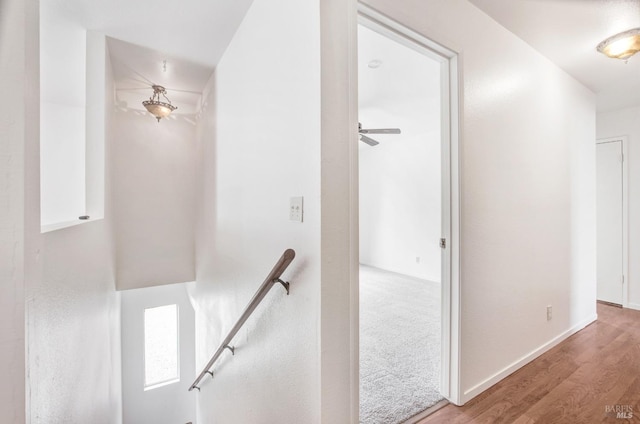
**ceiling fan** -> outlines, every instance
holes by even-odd
[[[361,141],[371,146],[375,146],[380,143],[364,134],[400,134],[401,130],[398,128],[373,129],[368,129],[362,128],[362,124],[358,122],[358,130],[359,136]]]

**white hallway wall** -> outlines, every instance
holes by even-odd
[[[110,141],[113,147],[114,210],[118,289],[123,290],[164,284],[194,281],[194,224],[193,220],[195,207],[195,126],[180,116],[158,122],[150,114],[129,109],[125,110],[117,109],[113,121],[113,136]]]
[[[276,422],[319,423],[320,409],[319,343],[318,324],[320,297],[320,75],[318,2],[289,0],[284,1],[255,0],[225,53],[210,82],[198,128],[198,151],[201,186],[197,225],[196,283],[191,292],[196,311],[197,357],[198,371],[209,359],[285,248],[294,248],[297,256],[283,278],[291,282],[291,293],[288,297],[281,286],[274,287],[235,338],[235,357],[226,351],[213,369],[216,377],[204,379],[198,397],[198,421],[203,423]],[[304,196],[304,223],[288,221],[289,198],[293,196]]]
[[[121,422],[120,355],[120,300],[115,288],[113,253],[109,218],[105,216],[105,221],[89,223],[45,234],[43,238],[43,278],[29,290],[28,321],[29,411],[31,423],[45,424],[56,422],[87,422],[108,424]]]
[[[414,133],[398,139],[390,140],[390,144],[377,146],[375,151],[368,146],[360,146],[360,262],[364,264],[439,283],[441,279],[441,251],[438,242],[441,235],[440,164],[440,141],[438,108],[439,99],[434,99],[430,112],[437,117],[435,126],[425,131],[419,129]],[[386,121],[402,127],[406,133],[412,123],[410,119],[389,119],[388,115],[378,110],[368,110],[360,113],[360,117],[386,115]],[[372,119],[368,122],[380,122],[381,120]]]
[[[2,111],[0,120],[2,168],[0,222],[1,245],[0,322],[0,363],[2,378],[0,385],[0,421],[6,424],[68,422],[120,423],[118,304],[113,285],[111,256],[107,222],[99,222],[42,236],[40,232],[40,203],[39,182],[38,1],[8,1],[0,3],[2,91],[11,107]]]
[[[113,238],[113,218],[110,199],[111,181],[110,175],[106,175],[106,189],[105,218],[80,225],[39,235],[39,216],[37,220],[37,229],[40,246],[40,275],[34,279],[28,290],[27,315],[28,347],[28,368],[29,418],[31,423],[84,422],[111,424],[122,422],[120,359],[120,299],[115,289],[115,244]],[[106,80],[104,88],[106,99],[113,99],[114,87],[108,57],[104,51],[106,63]],[[107,107],[106,128],[110,129],[113,118],[113,103]],[[108,142],[105,148],[105,161],[111,161],[112,151]],[[37,161],[27,165],[37,174]],[[38,196],[38,187],[32,187]]]
[[[461,336],[460,401],[465,402],[569,334],[595,319],[595,101],[592,93],[512,34],[465,0],[367,0],[365,3],[460,54],[462,118],[460,155],[461,175]],[[546,305],[554,307],[554,320],[546,322]]]
[[[26,410],[25,393],[26,372],[25,365],[25,286],[31,274],[28,268],[35,263],[37,244],[33,242],[39,229],[39,214],[36,208],[39,204],[33,190],[27,193],[27,187],[38,183],[39,175],[33,167],[28,169],[26,164],[37,160],[37,127],[31,123],[37,115],[38,94],[31,84],[37,84],[38,77],[33,68],[37,61],[37,6],[34,1],[7,0],[0,3],[0,88],[5,100],[0,105],[0,358],[0,422],[10,424],[24,423]]]
[[[628,155],[627,159],[628,173],[628,192],[629,208],[628,212],[629,220],[629,273],[627,277],[629,294],[628,306],[635,309],[640,309],[640,222],[638,218],[640,213],[640,106],[636,106],[613,111],[598,113],[596,123],[597,139],[621,136],[627,136],[628,144]]]
[[[87,31],[66,14],[70,12],[55,2],[40,2],[40,64],[43,71],[40,75],[41,109],[41,144],[41,220],[43,225],[74,221],[79,216],[86,214],[85,197],[86,93]]]

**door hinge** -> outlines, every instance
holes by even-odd
[[[625,280],[624,274],[623,276],[622,274],[621,279],[622,284],[624,284]]]
[[[441,237],[439,245],[441,247],[439,248],[446,249],[446,240],[445,238],[442,238]]]
[[[624,161],[624,156],[623,152],[620,156],[620,159],[623,164]]]

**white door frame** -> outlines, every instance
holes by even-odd
[[[622,292],[622,307],[627,308],[640,309],[640,304],[629,304],[628,301],[628,272],[629,254],[628,247],[629,245],[628,216],[628,141],[627,136],[614,137],[597,139],[595,144],[602,144],[621,141],[622,153],[622,242],[623,246],[622,251],[622,259],[623,263],[622,268],[623,277]]]
[[[442,395],[454,404],[461,405],[460,380],[460,356],[459,352],[460,340],[460,247],[459,154],[459,92],[458,55],[453,51],[438,44],[365,5],[358,3],[358,21],[365,26],[389,38],[415,50],[441,63],[442,87],[441,95],[442,179],[442,236],[447,242],[442,257],[442,327],[441,376],[440,391]],[[352,186],[352,192],[358,193],[358,186]]]

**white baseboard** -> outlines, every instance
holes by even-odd
[[[525,365],[579,331],[588,325],[597,320],[597,313],[580,322],[551,340],[527,354],[495,374],[478,384],[463,392],[462,405],[476,396]]]
[[[628,303],[626,307],[630,309],[639,310],[640,310],[640,304],[634,303]]]

